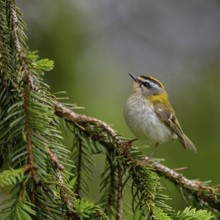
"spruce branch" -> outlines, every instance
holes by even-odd
[[[117,207],[117,183],[118,180],[116,176],[117,176],[117,164],[115,160],[114,159],[113,152],[109,153],[111,154],[106,155],[106,166],[102,175],[101,176],[102,180],[101,185],[101,192],[104,191],[103,202],[101,201],[104,210],[107,215],[110,216],[114,215],[115,207]]]
[[[213,215],[212,217],[211,213],[207,213],[206,210],[202,210],[196,211],[196,209],[194,208],[190,208],[189,207],[185,208],[182,212],[179,211],[175,217],[175,220],[182,220],[189,219],[208,220],[213,219]]]
[[[21,59],[23,65],[21,66],[26,66],[24,61],[24,63],[23,64],[24,58],[24,56],[22,51],[23,45],[21,45],[19,34],[19,29],[20,31],[19,24],[20,24],[19,20],[17,16],[17,12],[15,2],[16,1],[12,0],[10,3],[10,10],[12,21],[12,25],[13,41],[15,44],[16,52],[19,59]]]
[[[64,169],[64,167],[58,159],[56,155],[53,153],[52,152],[48,147],[48,150],[47,151],[50,158],[53,163],[58,170],[63,171]]]
[[[10,199],[0,204],[2,209],[0,215],[4,219],[87,219],[108,219],[113,216],[118,220],[123,219],[123,191],[127,180],[132,177],[134,194],[141,212],[145,218],[170,220],[174,215],[167,209],[164,197],[160,193],[161,186],[158,174],[168,179],[192,195],[198,200],[202,201],[215,209],[219,209],[219,193],[216,188],[212,188],[199,181],[188,180],[180,174],[149,158],[143,159],[139,152],[136,156],[131,142],[121,137],[107,124],[98,119],[78,114],[70,110],[60,103],[54,101],[54,97],[48,90],[48,85],[43,82],[41,78],[45,71],[52,70],[53,62],[46,59],[39,59],[35,52],[31,53],[26,44],[25,27],[15,0],[2,0],[0,4],[0,137],[0,156],[4,159],[1,165],[7,169],[0,174],[0,187],[13,186]],[[106,152],[106,168],[102,177],[103,181],[101,185],[106,190],[105,205],[104,211],[98,206],[85,200],[82,191],[88,189],[88,180],[92,172],[93,158],[90,153]],[[56,114],[74,126],[74,136],[77,140],[72,149],[62,145],[58,122],[58,118],[54,113],[54,108]],[[206,210],[197,210],[189,208],[177,214],[180,220],[184,216],[211,216]]]
[[[28,163],[30,164],[32,177],[35,182],[36,183],[37,183],[37,179],[36,170],[34,163],[33,145],[32,142],[31,134],[30,117],[29,104],[30,88],[29,90],[30,84],[30,74],[27,72],[26,71],[24,78],[24,83],[25,87],[24,92],[24,105],[25,121],[26,135],[26,139],[28,151]]]
[[[117,195],[117,205],[116,216],[116,220],[122,220],[123,218],[123,182],[124,172],[124,168],[123,168],[121,163],[118,160],[118,178]]]
[[[116,145],[119,152],[127,159],[128,163],[132,161],[138,166],[143,166],[150,165],[158,174],[174,183],[176,185],[182,188],[199,200],[202,201],[210,207],[219,211],[220,211],[220,194],[218,188],[209,186],[205,183],[201,181],[188,179],[178,172],[167,167],[158,162],[156,162],[147,158],[143,160],[138,160],[131,158],[129,154],[127,153],[131,144],[123,138],[118,136],[118,135],[112,128],[112,127],[98,119],[79,114],[69,109],[59,102],[54,102],[55,113],[65,120],[71,123],[76,126],[83,131],[87,133],[94,140],[99,142],[104,145],[111,150],[114,149],[114,145]],[[98,128],[104,132],[94,133]],[[113,142],[109,140],[110,137]]]
[[[75,166],[74,167],[70,172],[74,174],[75,178],[74,191],[75,194],[78,199],[82,199],[84,195],[88,195],[88,192],[89,186],[88,182],[92,180],[91,175],[92,177],[92,169],[94,166],[93,158],[91,155],[92,148],[92,144],[90,140],[87,136],[83,136],[82,132],[77,130],[78,129],[72,129],[74,130],[70,130],[74,133],[74,140],[73,145],[70,150],[71,154],[70,155],[70,160],[72,160],[73,161]]]
[[[196,180],[190,180],[181,174],[167,167],[160,163],[148,160],[150,158],[146,158],[144,162],[149,163],[153,166],[157,173],[174,183],[174,184],[179,186],[183,189],[192,194],[198,201],[202,201],[206,204],[212,208],[217,210],[220,211],[220,195],[219,188],[213,187],[208,186],[206,183]]]
[[[37,183],[36,166],[35,168],[34,161],[33,147],[31,135],[30,116],[29,104],[31,84],[31,73],[30,66],[26,58],[24,51],[25,48],[23,43],[21,41],[21,36],[20,29],[24,29],[18,26],[22,23],[19,20],[17,15],[18,13],[15,3],[15,1],[11,1],[10,4],[10,9],[12,24],[12,33],[13,41],[15,45],[15,48],[18,66],[22,69],[18,70],[23,73],[24,91],[24,105],[25,121],[26,139],[28,151],[28,162],[31,168],[32,179]]]
[[[71,201],[68,199],[68,195],[66,194],[65,189],[63,177],[61,173],[61,172],[65,170],[64,169],[63,165],[60,162],[56,156],[56,155],[53,154],[50,149],[48,149],[48,153],[49,157],[51,160],[51,161],[55,167],[55,172],[58,183],[59,184],[60,192],[61,197],[65,203],[68,207],[71,207],[72,205]]]
[[[83,155],[82,148],[82,141],[80,140],[78,140],[78,151],[77,166],[77,174],[75,188],[75,193],[76,193],[78,197],[80,197],[81,187],[81,179],[82,171],[81,173],[82,167],[82,153]]]
[[[22,181],[24,177],[24,173],[29,169],[29,166],[24,166],[23,168],[15,169],[4,170],[1,174],[0,172],[0,188],[4,188],[2,187],[13,185],[17,183],[17,182],[21,182]]]
[[[8,171],[1,173],[0,179],[3,186],[12,185],[11,198],[5,202],[5,208],[3,213],[0,213],[6,219],[18,218],[21,219],[56,219],[58,215],[66,214],[67,217],[74,219],[75,213],[74,205],[72,202],[75,194],[71,192],[68,178],[67,169],[74,165],[69,161],[67,155],[69,152],[59,141],[61,137],[58,128],[58,122],[57,118],[54,114],[53,104],[53,97],[48,90],[48,86],[43,83],[40,76],[53,67],[53,62],[46,59],[39,60],[39,58],[36,54],[29,51],[25,43],[26,39],[24,32],[24,24],[14,0],[0,1],[0,22],[2,30],[0,34],[0,53],[0,95],[0,155],[4,160],[1,165],[6,167]]]
[[[79,128],[83,131],[87,132],[92,135],[94,140],[98,140],[101,144],[105,144],[109,149],[110,150],[114,149],[114,147],[109,140],[108,137],[112,138],[116,144],[121,146],[121,150],[124,150],[123,146],[125,146],[127,142],[119,138],[118,134],[106,123],[98,119],[75,113],[76,112],[72,111],[59,102],[55,102],[54,105],[55,109],[55,113],[62,118],[63,118],[74,125],[79,126]],[[97,128],[104,132],[97,133],[93,136],[95,129],[96,128]]]

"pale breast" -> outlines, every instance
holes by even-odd
[[[154,111],[153,106],[143,97],[137,98],[136,96],[132,95],[128,98],[128,99],[125,105],[124,110],[124,116],[127,123],[129,127],[136,137],[141,140],[147,140],[151,142],[158,143],[163,143],[168,141],[168,140],[176,138],[176,134],[175,136],[171,131],[158,117]]]

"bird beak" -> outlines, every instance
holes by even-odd
[[[130,73],[128,73],[132,79],[136,82],[138,82],[138,80],[136,76]]]

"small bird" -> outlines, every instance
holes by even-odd
[[[172,106],[169,101],[167,93],[162,83],[157,79],[151,76],[139,76],[137,77],[129,73],[129,74],[134,81],[132,94],[129,97],[124,107],[124,117],[127,124],[130,129],[136,137],[141,140],[146,140],[151,142],[155,144],[155,148],[160,144],[164,143],[170,140],[173,140],[178,138],[183,147],[192,151],[195,152],[197,151],[195,146],[184,133],[179,123],[174,110]]]

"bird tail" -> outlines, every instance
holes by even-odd
[[[179,140],[181,144],[182,144],[184,148],[188,150],[188,149],[194,152],[195,154],[197,151],[197,150],[195,146],[188,137],[184,134],[180,136],[179,135]]]

